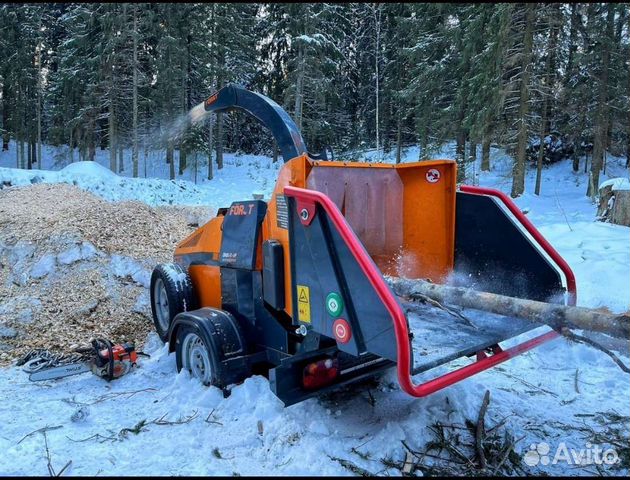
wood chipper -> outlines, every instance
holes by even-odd
[[[425,396],[504,361],[559,335],[552,330],[506,350],[499,343],[541,326],[515,318],[475,315],[475,326],[459,324],[452,316],[419,315],[411,329],[406,312],[386,281],[386,276],[431,280],[436,283],[463,281],[480,290],[547,302],[575,302],[575,283],[572,271],[508,197],[495,190],[456,185],[456,163],[451,160],[434,160],[398,165],[332,161],[308,153],[300,132],[287,113],[269,98],[229,84],[203,102],[205,113],[238,109],[248,112],[270,130],[285,160],[271,199],[235,201],[178,244],[172,263],[156,266],[150,288],[153,317],[157,333],[176,353],[177,370],[185,369],[204,383],[224,388],[257,373],[266,376],[274,393],[288,405],[396,366],[401,389],[416,397]],[[417,386],[411,376],[463,357],[472,357],[472,363]]]

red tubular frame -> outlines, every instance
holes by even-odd
[[[510,211],[556,264],[565,276],[567,284],[568,298],[568,305],[575,306],[577,298],[576,285],[575,277],[569,265],[537,229],[533,224],[522,212],[510,197],[501,191],[485,187],[461,185],[458,190],[467,193],[491,196],[499,199]]]
[[[558,336],[555,331],[551,331],[506,350],[497,351],[494,355],[481,358],[473,363],[419,385],[414,384],[411,376],[412,362],[408,328],[406,318],[402,309],[390,290],[383,277],[362,244],[337,207],[326,195],[321,192],[294,187],[286,186],[284,190],[285,195],[296,198],[298,213],[305,209],[312,214],[300,221],[307,226],[315,214],[314,205],[319,204],[328,215],[392,318],[397,346],[397,373],[400,386],[407,393],[415,397],[422,397],[426,396],[516,356]]]

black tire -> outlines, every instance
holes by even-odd
[[[192,283],[190,277],[186,271],[178,264],[171,263],[169,264],[161,264],[155,267],[151,276],[150,289],[151,308],[153,320],[157,333],[164,343],[168,340],[168,331],[174,317],[181,312],[189,311],[195,309]]]
[[[186,325],[178,328],[176,336],[176,357],[177,371],[179,372],[183,369],[188,370],[193,377],[197,378],[206,386],[215,386],[223,389],[226,385],[225,378],[220,359],[219,347],[215,339],[209,339],[195,326]]]

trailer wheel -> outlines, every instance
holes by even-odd
[[[183,326],[177,330],[176,364],[178,372],[184,369],[190,372],[192,376],[198,379],[206,386],[212,385],[221,388],[224,386],[222,371],[220,367],[219,353],[214,342],[204,340],[204,336],[199,329],[193,326]]]
[[[192,283],[188,274],[180,265],[172,263],[157,265],[152,273],[150,285],[150,292],[152,315],[156,330],[160,338],[165,342],[168,340],[168,331],[173,318],[179,313],[192,310],[194,298],[192,288]]]

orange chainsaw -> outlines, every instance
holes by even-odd
[[[108,340],[100,338],[91,340],[91,347],[75,349],[77,354],[68,358],[56,357],[45,351],[36,351],[32,352],[21,360],[18,365],[22,364],[25,371],[30,374],[29,380],[33,381],[52,380],[90,371],[96,375],[108,381],[119,378],[127,373],[137,365],[138,354],[147,356],[141,352],[136,352],[134,344],[129,342],[122,344],[113,344]]]

